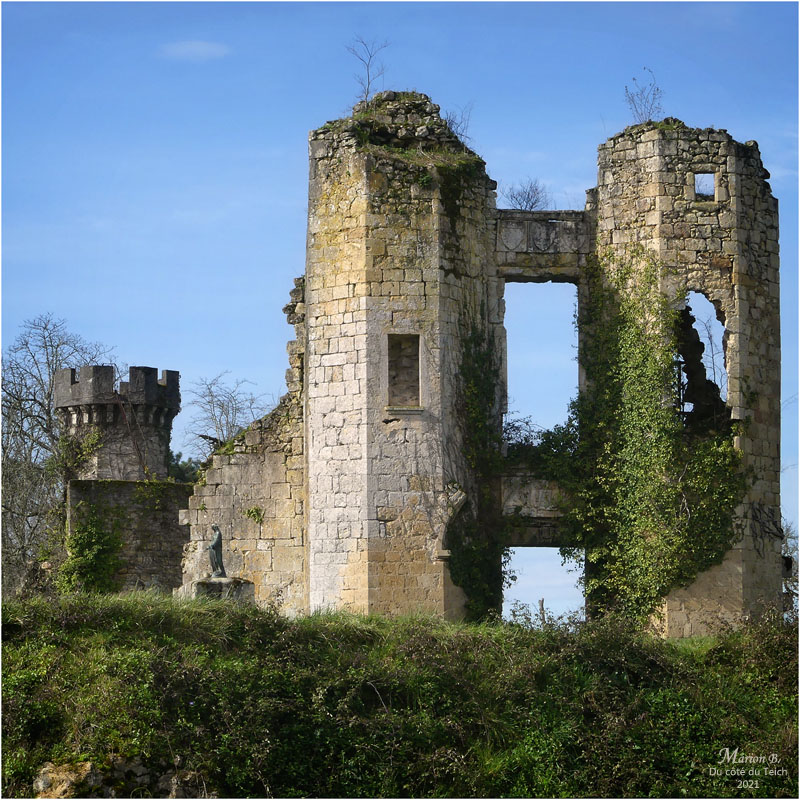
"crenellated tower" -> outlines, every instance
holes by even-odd
[[[55,378],[55,402],[64,434],[72,436],[81,436],[93,429],[100,433],[102,445],[91,454],[81,468],[78,477],[90,480],[95,479],[137,480],[166,477],[172,423],[180,408],[179,375],[177,371],[162,371],[160,380],[156,369],[151,367],[130,367],[128,380],[115,389],[114,366],[82,366],[77,377],[75,368],[59,370]]]

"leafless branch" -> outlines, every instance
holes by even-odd
[[[17,590],[30,562],[35,558],[50,536],[60,534],[56,527],[64,500],[64,474],[54,467],[52,458],[56,451],[60,433],[54,405],[54,376],[59,369],[109,362],[113,351],[104,345],[87,341],[68,330],[66,321],[47,313],[24,322],[20,333],[2,356],[2,479],[3,515],[2,524],[3,594]]]
[[[388,47],[390,43],[386,41],[379,43],[375,40],[369,41],[360,36],[356,36],[351,44],[346,46],[347,51],[357,59],[362,66],[362,70],[354,76],[361,89],[357,101],[368,101],[373,93],[375,82],[385,74],[385,68],[383,64],[377,60],[377,56],[380,52]]]
[[[626,84],[625,89],[625,95],[626,101],[636,123],[640,124],[652,120],[660,119],[662,115],[661,99],[663,95],[661,88],[657,85],[653,71],[647,67],[642,68],[651,75],[648,83],[640,85],[636,78],[632,78],[634,88],[630,89]]]
[[[706,371],[711,373],[711,380],[720,388],[720,395],[723,400],[727,398],[727,373],[724,362],[724,354],[721,347],[714,338],[713,320],[709,317],[698,321],[700,338],[704,346],[703,361]]]
[[[473,104],[469,103],[457,110],[449,110],[445,112],[444,119],[453,134],[464,143],[470,142],[470,138],[468,134]]]
[[[264,396],[247,391],[245,387],[252,382],[240,378],[230,383],[225,382],[226,371],[210,379],[201,378],[194,382],[188,393],[194,413],[189,431],[190,441],[200,458],[206,458],[223,443],[228,441],[239,433],[251,423],[265,414],[267,409]]]
[[[527,211],[544,209],[551,205],[551,196],[542,183],[537,179],[528,178],[517,184],[513,184],[509,187],[501,190],[502,197],[509,203],[511,208]]]

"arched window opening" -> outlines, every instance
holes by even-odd
[[[696,432],[726,427],[730,422],[730,410],[726,404],[727,394],[727,374],[725,360],[726,331],[713,304],[699,292],[690,292],[685,307],[679,311],[677,326],[677,349],[675,379],[675,392],[676,402],[687,428]]]

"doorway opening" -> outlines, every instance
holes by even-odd
[[[579,582],[580,572],[576,563],[564,565],[558,547],[518,547],[511,550],[511,563],[516,575],[516,581],[504,592],[503,607],[503,619],[510,619],[518,614],[524,617],[529,614],[533,620],[541,620],[541,608],[547,618],[577,614],[583,616],[584,608],[584,596]]]
[[[507,340],[508,417],[530,417],[533,426],[547,429],[566,420],[569,403],[576,396],[578,384],[577,349],[577,333],[574,322],[577,302],[577,287],[569,283],[507,283],[505,289],[505,324]]]
[[[525,421],[523,427],[534,432],[551,428],[566,421],[570,403],[578,392],[577,335],[575,320],[577,305],[577,287],[572,283],[507,283],[505,289],[505,323],[507,342],[508,423],[512,425]],[[563,565],[558,547],[512,547],[509,566],[517,579],[504,594],[503,616],[509,618],[513,603],[522,603],[535,617],[539,612],[539,602],[543,599],[546,612],[556,616],[583,608],[583,594],[576,582],[580,574],[573,565]]]

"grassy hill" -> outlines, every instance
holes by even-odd
[[[485,624],[457,625],[430,618],[392,619],[331,614],[290,621],[273,612],[210,602],[175,603],[148,593],[123,596],[74,596],[6,603],[3,608],[3,796],[31,796],[32,784],[44,762],[77,767],[91,761],[94,772],[79,790],[83,795],[166,796],[170,780],[189,796],[251,797],[616,796],[797,797],[797,626],[774,619],[717,638],[672,644],[641,633],[621,620],[608,619],[582,625]],[[745,764],[743,777],[723,774],[742,765],[717,763],[724,748],[741,756],[773,758],[773,763]]]

